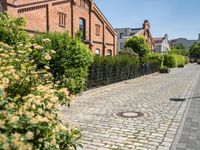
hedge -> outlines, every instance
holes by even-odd
[[[171,68],[177,67],[183,65],[183,66],[188,62],[188,58],[184,56],[175,54],[167,54],[169,55],[164,55],[164,58],[163,65]]]
[[[145,74],[148,74],[159,71],[160,65],[160,63],[156,61],[157,62],[152,62],[145,64],[140,64],[139,58],[138,56],[134,56],[118,55],[120,56],[108,57],[97,57],[95,58],[93,63],[89,69],[89,74],[87,84],[87,88],[89,88],[101,86],[106,85],[117,82],[129,79],[132,79],[141,76]]]

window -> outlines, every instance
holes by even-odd
[[[95,52],[96,56],[100,56],[100,49],[97,48]]]
[[[85,19],[81,18],[80,18],[79,23],[79,29],[82,33],[83,35],[82,39],[85,40],[86,36],[86,32],[85,29],[86,31],[86,27],[85,24],[86,26]]]
[[[112,56],[112,50],[108,49],[110,50],[107,50],[107,52],[106,56]]]
[[[124,47],[125,43],[123,42],[121,43],[120,44],[120,49],[124,49]]]
[[[120,38],[121,40],[124,36],[124,33],[120,33]]]
[[[63,13],[59,12],[58,11],[59,19],[59,26],[62,27],[66,27],[66,17],[67,15]]]
[[[95,27],[96,25],[96,35],[100,36],[100,25],[96,24]]]

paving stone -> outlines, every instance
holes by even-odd
[[[64,106],[62,110],[63,121],[70,122],[82,129],[82,138],[84,150],[94,149],[92,150],[101,149],[105,149],[110,150],[114,149],[123,150],[130,149],[134,150],[141,149],[157,150],[159,148],[165,148],[161,150],[169,149],[170,144],[172,144],[186,108],[188,101],[178,102],[170,101],[170,98],[175,98],[185,96],[186,93],[191,85],[197,74],[200,74],[200,66],[195,64],[190,64],[182,69],[174,69],[168,74],[155,74],[123,82],[118,83],[104,87],[87,91],[78,96],[74,102],[72,103],[70,108]],[[184,135],[191,138],[196,137],[197,141],[200,138],[198,130],[200,125],[200,121],[196,117],[199,111],[195,111],[195,118],[192,111],[186,121],[186,127],[184,127]],[[129,111],[142,112],[145,116],[137,118],[125,118],[119,117],[115,114],[122,111]],[[190,138],[183,138],[180,141],[184,143]],[[187,143],[186,148],[191,148],[191,143]],[[197,109],[196,104],[192,105],[192,109]],[[165,146],[161,144],[165,142]],[[196,144],[196,148],[200,145]]]
[[[198,141],[200,141],[200,136],[199,138],[200,132],[200,125],[199,120],[200,120],[199,116],[200,112],[200,77],[197,83],[197,86],[194,92],[193,97],[195,98],[191,98],[191,102],[186,116],[182,132],[180,136],[178,145],[176,150],[180,149],[180,148],[188,150],[190,149],[195,150],[200,150],[200,144],[198,144]]]

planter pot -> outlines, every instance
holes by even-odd
[[[184,65],[178,65],[178,68],[184,68]]]
[[[169,73],[170,71],[170,69],[168,68],[160,68],[159,72],[162,73]]]

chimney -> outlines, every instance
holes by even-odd
[[[150,27],[149,21],[148,20],[144,20],[143,27],[143,29],[149,29]]]
[[[164,38],[167,39],[168,39],[168,34],[165,34]]]

